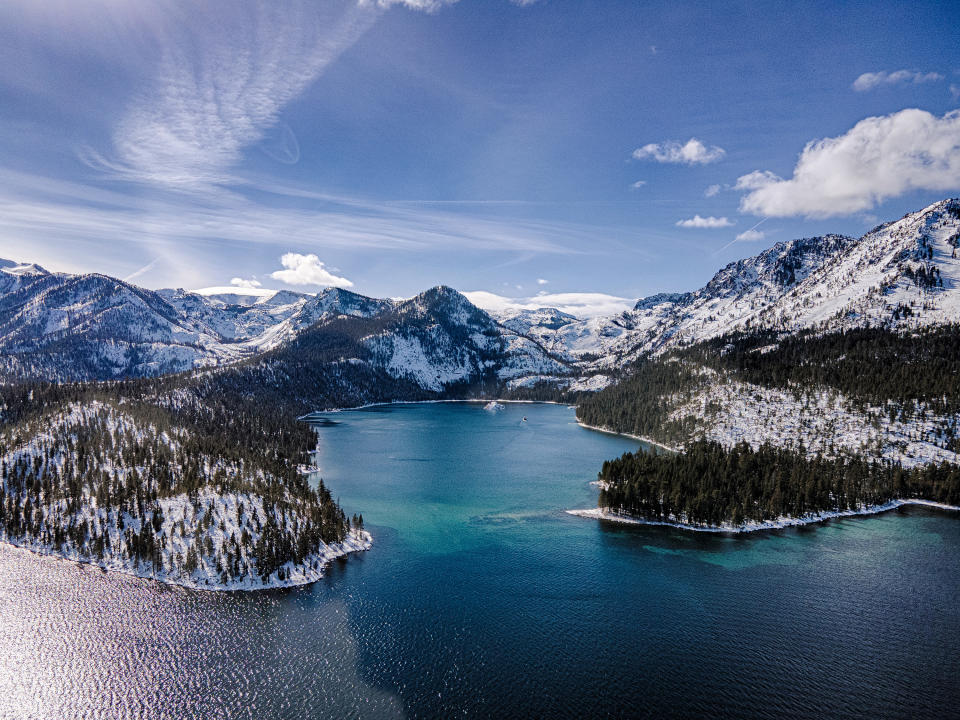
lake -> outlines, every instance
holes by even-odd
[[[566,406],[513,404],[494,414],[476,403],[391,405],[329,414],[319,427],[316,466],[348,514],[360,511],[376,542],[372,550],[335,563],[322,581],[306,588],[256,593],[203,593],[168,587],[0,546],[0,718],[177,718],[604,717],[725,716],[746,718],[823,717],[950,717],[960,709],[960,516],[914,506],[877,516],[740,536],[687,533],[671,528],[615,525],[569,516],[562,511],[596,504],[596,488],[590,485],[603,461],[640,446],[637,441],[582,429]]]

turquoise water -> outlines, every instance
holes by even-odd
[[[380,407],[330,414],[318,428],[320,473],[348,513],[360,511],[375,539],[374,549],[333,565],[325,579],[308,588],[282,592],[214,594],[158,586],[0,547],[0,717],[498,717],[957,717],[960,702],[960,516],[919,508],[741,537],[684,532],[669,528],[615,525],[569,516],[564,509],[594,506],[597,490],[589,484],[603,460],[638,447],[637,442],[579,428],[569,407],[514,404],[494,414],[473,403]]]

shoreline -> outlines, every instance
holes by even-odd
[[[348,407],[320,409],[309,412],[297,418],[297,420],[308,421],[311,416],[325,414],[352,411],[378,407],[397,405],[432,404],[453,403],[468,403],[472,404],[492,402],[518,404],[541,404],[564,405],[570,407],[576,407],[567,402],[531,400],[523,400],[492,398],[468,398],[466,399],[444,399],[397,401],[388,401],[369,403],[361,405]]]
[[[682,449],[670,446],[647,437],[621,432],[598,426],[592,426],[577,420],[577,424],[581,427],[586,429],[617,436],[626,437],[643,442],[647,444],[655,446],[674,453],[681,453]]]
[[[667,520],[650,520],[613,511],[608,508],[597,508],[565,510],[567,514],[583,518],[626,524],[669,527],[692,532],[738,534],[802,526],[824,522],[832,519],[880,514],[905,506],[916,505],[951,511],[960,512],[960,507],[928,500],[911,498],[892,500],[879,505],[866,506],[851,510],[824,511],[799,517],[784,517],[759,523],[750,523],[738,526],[726,525],[719,526],[699,525]]]
[[[19,542],[5,538],[0,539],[0,545],[24,551],[40,557],[96,568],[106,573],[115,573],[189,590],[213,592],[252,592],[289,589],[309,585],[323,578],[330,562],[357,552],[367,551],[373,546],[373,539],[370,533],[362,530],[359,535],[351,532],[343,542],[326,545],[327,551],[322,554],[309,556],[301,566],[288,568],[288,578],[281,581],[272,576],[267,583],[247,579],[226,585],[201,583],[141,569],[133,566],[115,562],[109,563],[63,554],[44,545]],[[310,566],[315,560],[319,565],[315,568]]]

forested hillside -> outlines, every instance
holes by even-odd
[[[720,337],[679,352],[678,358],[688,359],[715,369],[732,371],[745,381],[765,386],[786,388],[794,385],[830,387],[865,403],[907,405],[912,401],[922,402],[936,412],[960,413],[960,324],[917,328],[909,332],[896,332],[875,328],[861,328],[818,336],[810,334],[779,336],[769,333]]]
[[[800,416],[824,411],[823,403],[815,400],[825,393],[831,397],[834,411],[862,416],[863,424],[889,426],[916,422],[936,426],[937,444],[954,452],[960,448],[954,440],[960,430],[956,418],[960,405],[960,326],[950,325],[904,333],[868,328],[823,335],[777,335],[768,333],[722,337],[639,363],[626,380],[583,399],[577,411],[581,423],[644,436],[680,445],[709,433],[709,425],[723,414],[723,404],[740,399],[740,405],[759,399],[765,403],[796,404]],[[799,439],[809,448],[816,448],[821,440],[835,440],[808,433]],[[711,398],[696,409],[691,400]]]

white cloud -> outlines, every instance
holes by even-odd
[[[705,197],[714,197],[722,190],[722,186],[718,184],[715,184],[708,186],[704,192]]]
[[[754,171],[746,175],[739,177],[734,187],[735,190],[756,190],[767,186],[772,183],[781,182],[782,178],[769,171]]]
[[[353,283],[346,278],[338,277],[328,272],[316,254],[302,254],[290,252],[284,254],[281,258],[281,263],[285,269],[272,272],[269,277],[293,285],[309,285],[341,287],[352,287]]]
[[[696,214],[693,218],[677,221],[676,226],[686,228],[692,228],[711,229],[729,227],[735,223],[726,217],[716,217],[712,216],[706,217],[702,217]]]
[[[764,232],[753,229],[749,229],[735,236],[735,242],[755,242],[764,240],[765,236]]]
[[[261,283],[254,279],[245,279],[237,277],[233,277],[229,283],[233,286],[243,288],[257,288],[261,287]]]
[[[954,101],[960,100],[960,85],[956,84],[950,84],[949,89]]]
[[[708,147],[696,138],[692,138],[683,144],[673,141],[647,144],[633,152],[633,158],[638,159],[651,159],[661,163],[683,164],[690,165],[711,163],[721,159],[725,154],[725,150],[716,146]]]
[[[541,278],[538,278],[536,282],[537,282],[538,285],[545,285],[549,283],[549,281],[545,279]]]
[[[917,84],[938,81],[944,79],[944,75],[934,72],[925,73],[905,70],[900,70],[892,72],[881,71],[863,73],[855,80],[852,86],[855,91],[862,92],[868,91],[883,85],[892,85],[911,82]]]
[[[616,315],[634,306],[635,300],[602,293],[550,293],[542,292],[533,297],[519,298],[511,298],[484,291],[473,291],[462,293],[473,303],[486,311],[501,312],[524,310],[533,310],[545,307],[552,307],[580,318]]]
[[[632,189],[639,189],[646,185],[647,181],[642,180],[638,180],[631,184]]]
[[[842,136],[813,141],[805,145],[791,179],[782,179],[772,173],[756,171],[738,179],[736,189],[750,191],[741,199],[740,210],[758,215],[824,217],[851,214],[869,209],[886,199],[914,190],[949,191],[960,188],[960,111],[952,111],[940,118],[920,109],[907,109],[885,116],[865,118]]]

